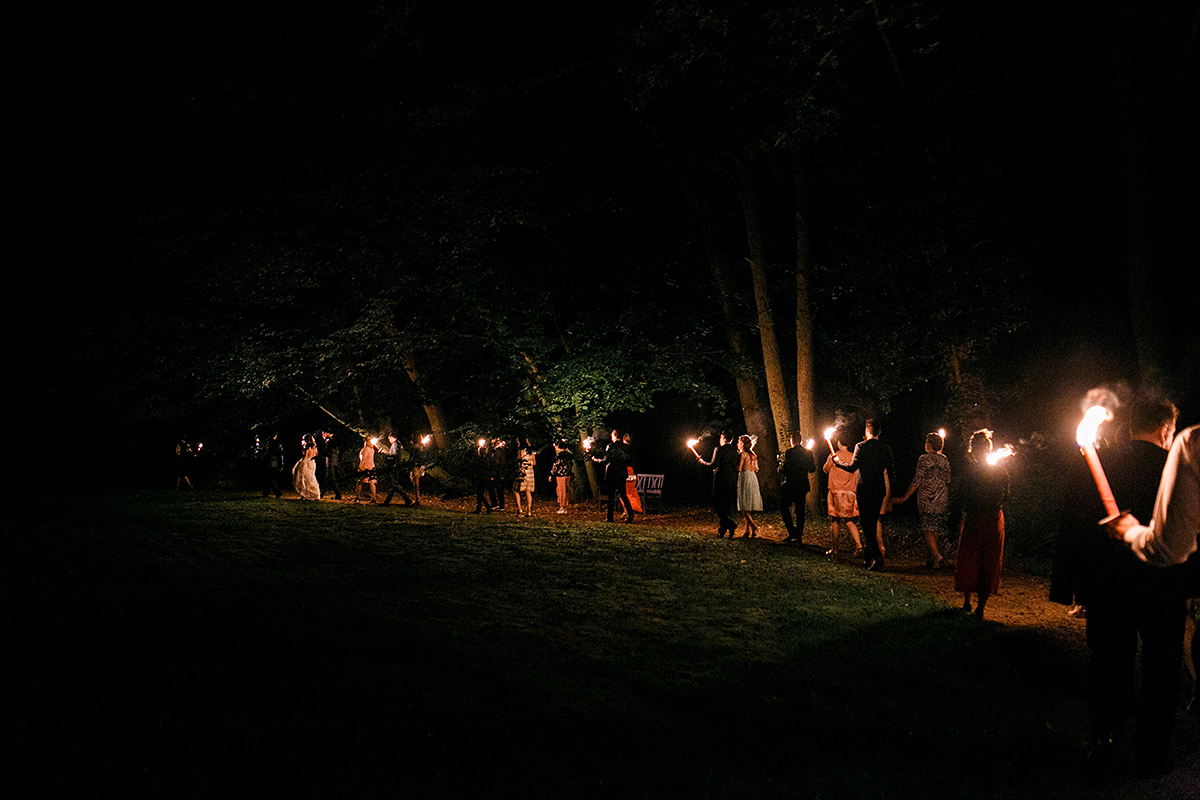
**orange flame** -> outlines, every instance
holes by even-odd
[[[1097,405],[1088,409],[1077,429],[1076,436],[1076,441],[1081,448],[1094,446],[1099,426],[1113,418],[1112,413],[1105,407]]]
[[[1014,456],[1015,452],[1010,444],[1006,444],[1001,448],[989,454],[986,458],[987,463],[994,466],[1004,459]]]

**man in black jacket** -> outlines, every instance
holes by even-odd
[[[858,474],[856,493],[863,539],[865,566],[872,571],[881,569],[884,565],[882,546],[882,526],[880,520],[883,506],[890,500],[890,490],[891,476],[895,474],[894,459],[892,449],[877,438],[877,427],[874,419],[868,419],[865,424],[865,439],[855,446],[850,464],[844,464],[834,455],[835,466]]]
[[[1132,710],[1138,645],[1141,640],[1142,686],[1136,709],[1134,744],[1135,767],[1144,774],[1160,774],[1170,769],[1170,741],[1179,689],[1186,602],[1178,583],[1168,579],[1167,571],[1141,562],[1127,546],[1108,537],[1104,529],[1094,526],[1101,507],[1097,499],[1089,508],[1090,537],[1085,541],[1085,573],[1079,578],[1087,606],[1087,641],[1092,657],[1092,767],[1101,772],[1111,768],[1123,731],[1125,714]],[[1130,405],[1129,421],[1130,439],[1100,454],[1114,496],[1121,508],[1141,520],[1151,519],[1162,472],[1176,428],[1177,410],[1169,401],[1154,398],[1136,400]]]
[[[700,463],[713,468],[713,480],[711,496],[711,504],[719,519],[718,536],[723,537],[727,534],[732,538],[737,526],[732,516],[737,506],[737,487],[740,456],[730,431],[722,430],[719,436],[719,443],[709,460],[704,460],[692,447],[692,452]]]
[[[809,474],[815,472],[816,468],[812,452],[804,447],[801,433],[797,431],[789,436],[790,447],[785,451],[780,470],[783,480],[781,488],[781,512],[784,525],[788,533],[785,542],[802,543],[807,495],[810,487]],[[793,519],[793,508],[796,514]]]

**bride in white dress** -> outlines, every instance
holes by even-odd
[[[306,435],[302,442],[305,448],[303,457],[294,466],[292,472],[294,488],[303,499],[314,500],[320,500],[320,490],[315,475],[317,449],[314,442]]]

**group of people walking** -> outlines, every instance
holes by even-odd
[[[277,432],[265,441],[260,438],[256,441],[255,452],[261,476],[262,496],[281,497],[287,483],[304,500],[320,500],[332,493],[335,500],[342,500],[342,485],[352,476],[356,502],[378,503],[379,484],[382,479],[386,494],[382,504],[387,506],[397,494],[406,506],[420,504],[420,480],[425,468],[399,442],[394,433],[386,435],[387,447],[377,439],[365,437],[357,456],[357,472],[347,477],[340,468],[338,451],[334,445],[334,435],[328,431],[302,435],[300,445],[301,457],[293,464],[289,475],[284,447]],[[376,466],[376,455],[383,457],[384,464]]]
[[[826,554],[839,556],[842,529],[847,530],[854,543],[854,555],[862,557],[867,570],[883,570],[885,554],[881,517],[891,507],[895,466],[892,449],[878,438],[875,420],[866,420],[864,438],[849,450],[841,429],[829,440],[830,450],[821,469],[828,478],[827,506],[830,519],[832,543]],[[988,598],[999,586],[1004,534],[1002,505],[1007,494],[1007,470],[987,464],[986,457],[992,450],[991,431],[981,430],[972,437],[966,476],[962,478],[964,514],[959,527],[959,557],[956,563],[955,589],[964,595],[964,608],[982,616]],[[727,430],[721,431],[711,457],[705,458],[690,446],[699,463],[713,468],[711,502],[718,519],[718,536],[733,536],[738,528],[733,515],[740,512],[745,525],[741,536],[755,538],[759,529],[753,515],[763,509],[757,475],[759,468],[754,439],[746,434],[736,438]],[[931,554],[926,566],[935,569],[944,565],[937,539],[948,530],[950,465],[943,453],[944,439],[934,432],[926,437],[925,454],[920,457],[912,484],[896,502],[904,502],[916,493],[922,530]],[[817,470],[814,453],[805,446],[799,431],[789,436],[789,446],[779,459],[781,514],[787,534],[785,542],[801,543],[811,474]]]

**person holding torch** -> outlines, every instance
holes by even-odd
[[[1092,748],[1088,764],[1094,772],[1105,773],[1114,767],[1128,709],[1136,709],[1133,749],[1135,769],[1142,775],[1163,775],[1172,768],[1170,744],[1179,692],[1187,596],[1200,594],[1196,570],[1200,563],[1183,564],[1195,550],[1200,508],[1193,503],[1190,522],[1186,505],[1197,497],[1195,428],[1174,437],[1177,415],[1175,405],[1157,398],[1139,398],[1129,406],[1129,440],[1103,451],[1103,466],[1113,497],[1125,511],[1103,529],[1111,536],[1095,537],[1090,563],[1087,640],[1092,656]],[[1140,652],[1141,691],[1134,705],[1135,667]]]
[[[797,431],[788,436],[790,446],[784,453],[779,470],[783,479],[781,490],[781,513],[783,522],[788,534],[784,541],[789,542],[802,543],[808,492],[810,488],[809,474],[814,473],[816,469],[815,461],[811,449],[805,447],[801,433]],[[796,515],[793,519],[793,508]]]
[[[972,611],[971,595],[975,593],[977,604],[974,609],[975,616],[982,619],[987,601],[999,589],[1005,536],[1003,506],[1009,491],[1009,476],[1003,460],[988,462],[992,449],[992,431],[982,428],[973,434],[968,444],[968,461],[962,486],[962,513],[959,523],[958,553],[955,566],[954,590],[963,594],[963,611]]]
[[[708,460],[703,459],[697,452],[695,448],[699,441],[689,441],[689,447],[700,464],[713,467],[713,479],[711,495],[711,505],[719,519],[718,536],[723,537],[727,534],[731,539],[738,525],[731,516],[737,505],[739,454],[733,442],[733,434],[727,430],[721,430],[717,446]]]

